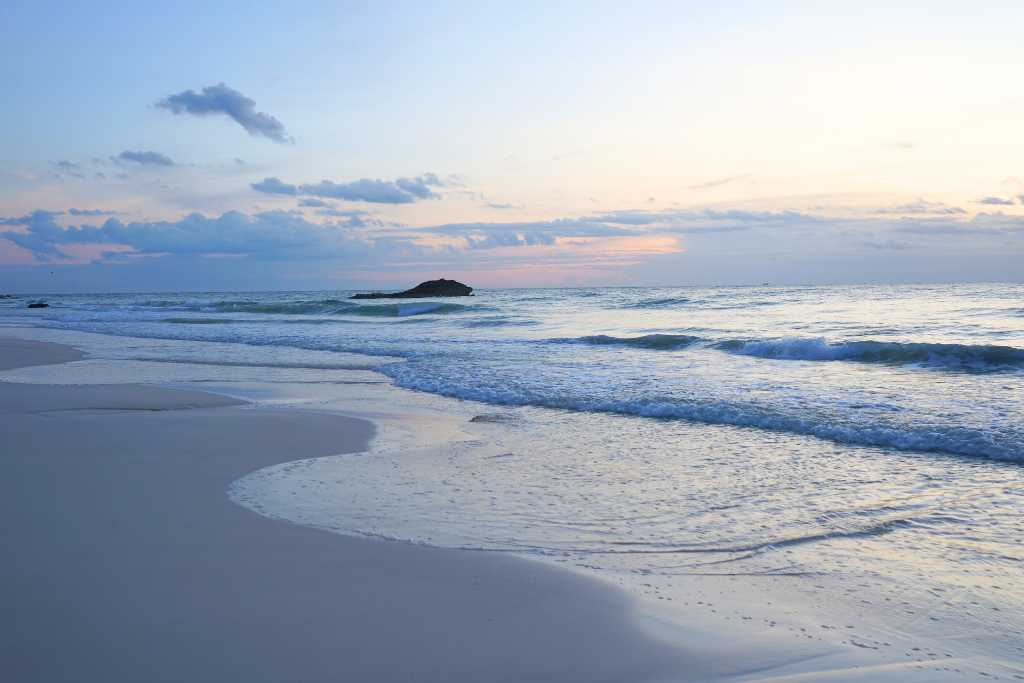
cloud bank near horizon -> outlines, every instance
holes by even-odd
[[[396,284],[421,275],[461,276],[482,286],[634,284],[730,284],[767,281],[791,283],[868,278],[879,261],[908,281],[931,281],[954,265],[965,280],[1011,278],[1024,254],[1024,217],[985,212],[969,218],[961,215],[839,217],[793,211],[757,211],[714,209],[619,210],[550,220],[452,223],[412,227],[389,224],[364,211],[311,207],[312,219],[298,208],[250,213],[232,211],[211,215],[188,213],[175,220],[125,222],[114,216],[98,223],[66,224],[105,211],[101,209],[78,209],[78,213],[40,210],[0,220],[0,258],[12,248],[21,250],[20,266],[0,270],[9,287],[56,287],[62,272],[69,278],[86,278],[104,288],[145,287],[151,275],[172,290],[176,278],[190,287],[276,288],[285,283],[312,289],[371,281]],[[41,277],[55,271],[58,280]],[[966,254],[986,255],[980,261]]]
[[[0,226],[18,226],[21,231],[1,231],[0,237],[30,251],[42,261],[51,262],[71,258],[61,248],[73,245],[103,245],[127,247],[136,255],[189,255],[196,256],[229,255],[269,260],[312,259],[317,260],[362,254],[380,244],[397,242],[386,236],[363,236],[352,229],[364,226],[359,216],[349,216],[348,220],[314,224],[295,212],[273,211],[248,215],[234,210],[211,218],[199,213],[191,213],[176,221],[124,222],[111,217],[99,225],[85,224],[62,227],[56,220],[62,213],[38,210],[24,216],[0,219]],[[124,259],[125,251],[103,253],[102,259]]]
[[[969,219],[954,215],[892,218],[839,218],[793,211],[695,210],[622,210],[542,221],[452,223],[408,228],[389,226],[365,211],[324,208],[316,213],[336,219],[319,223],[308,220],[299,209],[247,213],[229,210],[214,218],[192,212],[175,221],[139,221],[124,223],[113,217],[99,225],[87,224],[62,226],[57,219],[62,216],[83,217],[115,216],[117,211],[73,208],[65,212],[39,209],[19,217],[0,218],[0,239],[5,239],[46,260],[63,258],[61,246],[76,244],[107,244],[124,246],[142,254],[233,254],[266,258],[277,257],[328,258],[340,254],[337,246],[355,240],[372,241],[381,239],[423,245],[440,240],[449,248],[474,250],[529,246],[551,246],[574,241],[659,236],[684,236],[707,240],[724,233],[757,233],[784,240],[859,235],[863,237],[955,237],[1024,238],[1024,218],[1000,213],[981,213]],[[337,237],[345,239],[326,249]]]

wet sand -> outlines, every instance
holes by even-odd
[[[364,450],[375,429],[369,422],[329,414],[253,408],[213,394],[139,386],[47,386],[0,382],[0,467],[0,527],[6,554],[0,566],[0,679],[14,683],[77,681],[549,681],[707,680],[715,669],[736,669],[735,662],[720,665],[655,639],[640,625],[626,596],[605,584],[534,562],[506,557],[339,536],[264,518],[232,503],[225,492],[232,481],[256,469],[289,460]],[[6,339],[0,343],[0,368],[66,361],[82,357],[74,348]]]

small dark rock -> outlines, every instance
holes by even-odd
[[[33,303],[29,303],[27,308],[33,309],[44,308],[48,308],[50,304],[43,302],[37,302]]]
[[[448,297],[467,296],[472,296],[473,288],[459,282],[442,278],[424,282],[411,289],[395,293],[383,293],[379,292],[367,293],[357,293],[350,298],[354,299],[408,298]]]

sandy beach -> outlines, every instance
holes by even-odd
[[[859,636],[810,637],[816,623],[826,633],[847,617],[841,607],[801,602],[784,603],[757,577],[703,576],[679,584],[674,602],[659,602],[656,588],[638,596],[603,577],[507,552],[480,552],[353,536],[273,518],[234,501],[229,492],[245,477],[364,452],[384,434],[443,415],[400,402],[414,399],[367,380],[359,371],[327,389],[328,396],[351,395],[317,410],[316,401],[291,405],[288,396],[317,396],[313,377],[292,369],[249,368],[264,384],[200,383],[212,365],[181,365],[190,381],[164,386],[149,373],[165,372],[169,364],[122,361],[102,356],[110,338],[14,329],[0,337],[0,430],[1,434],[0,525],[7,552],[0,569],[0,681],[13,683],[167,681],[726,681],[767,683],[960,680],[967,669],[1014,670],[996,659],[967,661],[889,630],[896,657]],[[252,402],[229,396],[233,387],[253,399],[283,377],[297,385]],[[388,454],[374,447],[361,458],[415,460],[413,451]],[[413,431],[390,444],[429,442],[431,429]],[[312,481],[292,494],[313,504],[321,494]],[[443,418],[449,431],[473,412]],[[841,581],[830,583],[836,595],[852,588]],[[363,469],[355,461],[346,470],[354,478]],[[192,390],[192,386],[217,387],[218,393]]]
[[[0,666],[3,680],[18,683],[69,681],[505,681],[576,681],[702,680],[709,665],[652,639],[635,625],[626,599],[605,586],[530,561],[338,536],[262,518],[230,502],[224,490],[235,479],[255,469],[296,458],[363,450],[374,432],[371,423],[332,415],[246,408],[237,401],[209,394],[138,386],[53,386],[0,383],[0,430],[3,436],[0,522],[7,552],[0,574],[5,609],[0,624]],[[6,339],[0,346],[3,368],[80,358],[74,348]]]

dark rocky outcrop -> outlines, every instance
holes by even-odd
[[[13,295],[9,294],[0,294],[0,299],[12,299],[17,298]]]
[[[354,299],[408,298],[448,297],[468,296],[472,294],[473,288],[459,282],[442,278],[421,283],[415,287],[401,292],[391,293],[374,292],[370,293],[357,293],[350,298]]]
[[[28,304],[27,308],[33,309],[40,308],[48,308],[50,304],[43,302],[35,302]]]

